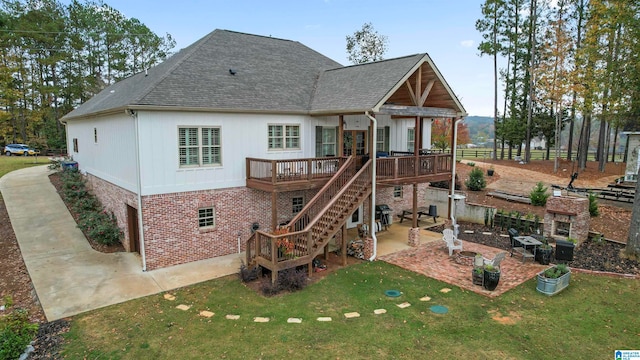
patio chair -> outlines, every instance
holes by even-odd
[[[491,265],[496,268],[499,268],[501,262],[505,257],[507,253],[505,252],[501,252],[497,254],[496,254],[493,259],[490,259],[484,258],[484,264],[487,265]]]
[[[463,246],[462,242],[461,240],[456,238],[452,229],[444,229],[443,232],[443,240],[446,244],[448,248],[449,254],[449,256],[452,256],[453,252],[453,250],[462,250]]]

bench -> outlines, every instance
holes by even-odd
[[[437,213],[437,208],[435,205],[431,205],[428,207],[418,207],[417,210],[418,220],[420,220],[421,216],[424,215],[428,217],[432,217],[435,224],[438,216]],[[413,211],[409,209],[406,209],[401,212],[403,213],[397,215],[400,219],[400,223],[402,223],[404,219],[411,220],[413,219]]]

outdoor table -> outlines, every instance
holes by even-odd
[[[523,264],[526,258],[535,258],[536,253],[537,249],[537,246],[542,245],[540,241],[531,236],[517,236],[513,238],[516,243],[521,246],[512,246],[511,251],[511,257],[514,251],[521,253]],[[527,249],[527,246],[533,247],[533,252],[529,252]]]

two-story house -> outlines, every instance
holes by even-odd
[[[222,30],[216,30],[154,67],[112,85],[62,118],[67,128],[68,152],[77,161],[99,199],[115,215],[124,232],[124,248],[140,253],[144,271],[248,250],[248,260],[277,270],[310,262],[334,236],[340,238],[347,228],[368,221],[373,204],[392,203],[408,208],[426,205],[424,190],[429,182],[451,180],[451,154],[430,154],[430,125],[434,118],[460,119],[466,112],[427,53],[346,67],[295,41]],[[277,236],[269,235],[280,223],[288,227],[287,241],[295,242],[295,255],[283,260],[276,250]]]

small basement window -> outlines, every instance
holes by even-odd
[[[215,227],[215,208],[213,207],[208,207],[206,208],[202,208],[198,210],[198,218],[199,228],[210,228]]]
[[[403,187],[401,186],[394,186],[393,195],[394,198],[402,198],[403,196]]]
[[[295,214],[299,213],[302,209],[303,209],[304,205],[303,197],[293,197],[292,200],[292,213]]]

